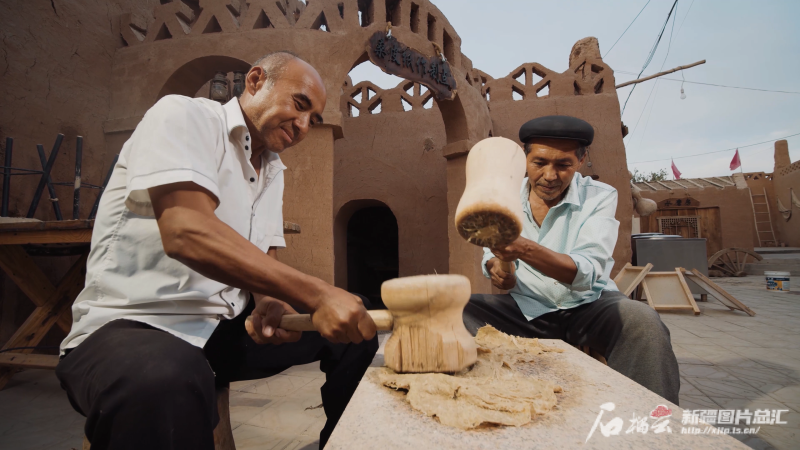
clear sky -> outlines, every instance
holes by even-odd
[[[638,84],[622,117],[631,132],[624,140],[630,169],[645,172],[669,168],[670,161],[642,162],[673,158],[685,178],[727,175],[734,150],[695,157],[684,156],[739,147],[744,171],[773,171],[773,142],[746,147],[751,144],[800,133],[800,95],[726,88],[687,83],[683,85],[687,99],[680,100],[681,81],[661,80]],[[636,78],[675,0],[652,0],[611,52],[606,54],[648,0],[504,0],[481,1],[467,0],[433,0],[462,38],[462,50],[473,62],[474,66],[495,77],[503,77],[524,62],[537,62],[555,71],[567,70],[569,53],[575,41],[588,36],[597,36],[605,62],[615,71],[617,84]],[[669,23],[656,53],[642,76],[705,59],[707,63],[683,72],[687,81],[762,89],[800,92],[800,0],[679,0],[671,43],[672,18]],[[394,87],[400,80],[382,73],[367,62],[350,72],[355,82],[368,79],[383,87]],[[800,135],[788,138],[792,161],[800,160],[800,139]],[[631,89],[627,87],[618,91],[621,106]],[[664,77],[681,80],[681,73],[676,73]]]

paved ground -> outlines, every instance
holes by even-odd
[[[697,317],[687,314],[661,314],[662,320],[670,327],[674,351],[679,361],[682,379],[680,405],[685,409],[748,409],[752,412],[758,409],[784,409],[790,411],[781,416],[789,423],[785,425],[762,426],[756,438],[742,439],[753,448],[800,449],[800,327],[800,292],[778,293],[765,290],[765,279],[760,276],[749,276],[744,278],[713,279],[758,314],[753,318],[743,313],[730,311],[712,300],[707,303],[699,303],[703,314]]]
[[[683,313],[663,313],[662,318],[671,330],[674,349],[680,363],[682,379],[681,406],[686,409],[782,409],[790,411],[781,415],[788,425],[763,426],[757,435],[742,440],[755,449],[800,449],[800,297],[799,293],[776,293],[765,291],[764,277],[752,276],[738,279],[714,279],[758,314],[754,317],[731,311],[715,302],[699,303],[703,314],[699,316]],[[314,450],[318,449],[318,434],[325,420],[319,392],[324,379],[316,364],[294,368],[269,379],[234,384],[231,395],[231,415],[237,449]],[[81,449],[84,418],[72,410],[53,373],[48,371],[29,370],[15,376],[0,396],[0,449]]]

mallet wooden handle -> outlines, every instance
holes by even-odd
[[[285,330],[292,331],[316,331],[310,314],[287,314],[282,317],[279,327]],[[392,330],[393,326],[393,318],[389,310],[373,310],[368,312],[375,323],[378,330]],[[248,332],[253,332],[252,317],[247,317],[245,325]]]
[[[515,264],[516,263],[507,261],[499,260],[500,268],[502,268],[505,272],[510,274],[514,274],[515,268]]]

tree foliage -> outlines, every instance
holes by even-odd
[[[631,181],[635,183],[640,182],[644,182],[665,181],[667,178],[667,173],[666,169],[662,169],[658,171],[652,172],[647,174],[639,172],[637,168],[633,170]]]

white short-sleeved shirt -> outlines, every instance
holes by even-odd
[[[247,304],[249,294],[206,277],[166,255],[147,189],[157,186],[180,182],[192,182],[208,190],[217,200],[216,216],[264,252],[271,247],[284,247],[282,205],[285,167],[277,154],[267,151],[263,154],[261,173],[257,173],[250,162],[252,141],[236,97],[225,105],[209,100],[170,95],[161,99],[147,113],[123,147],[99,206],[93,232],[85,286],[72,307],[73,323],[71,331],[60,346],[62,350],[77,346],[90,334],[111,320],[122,319],[139,321],[168,332],[198,347],[203,347],[220,320],[236,317]]]

